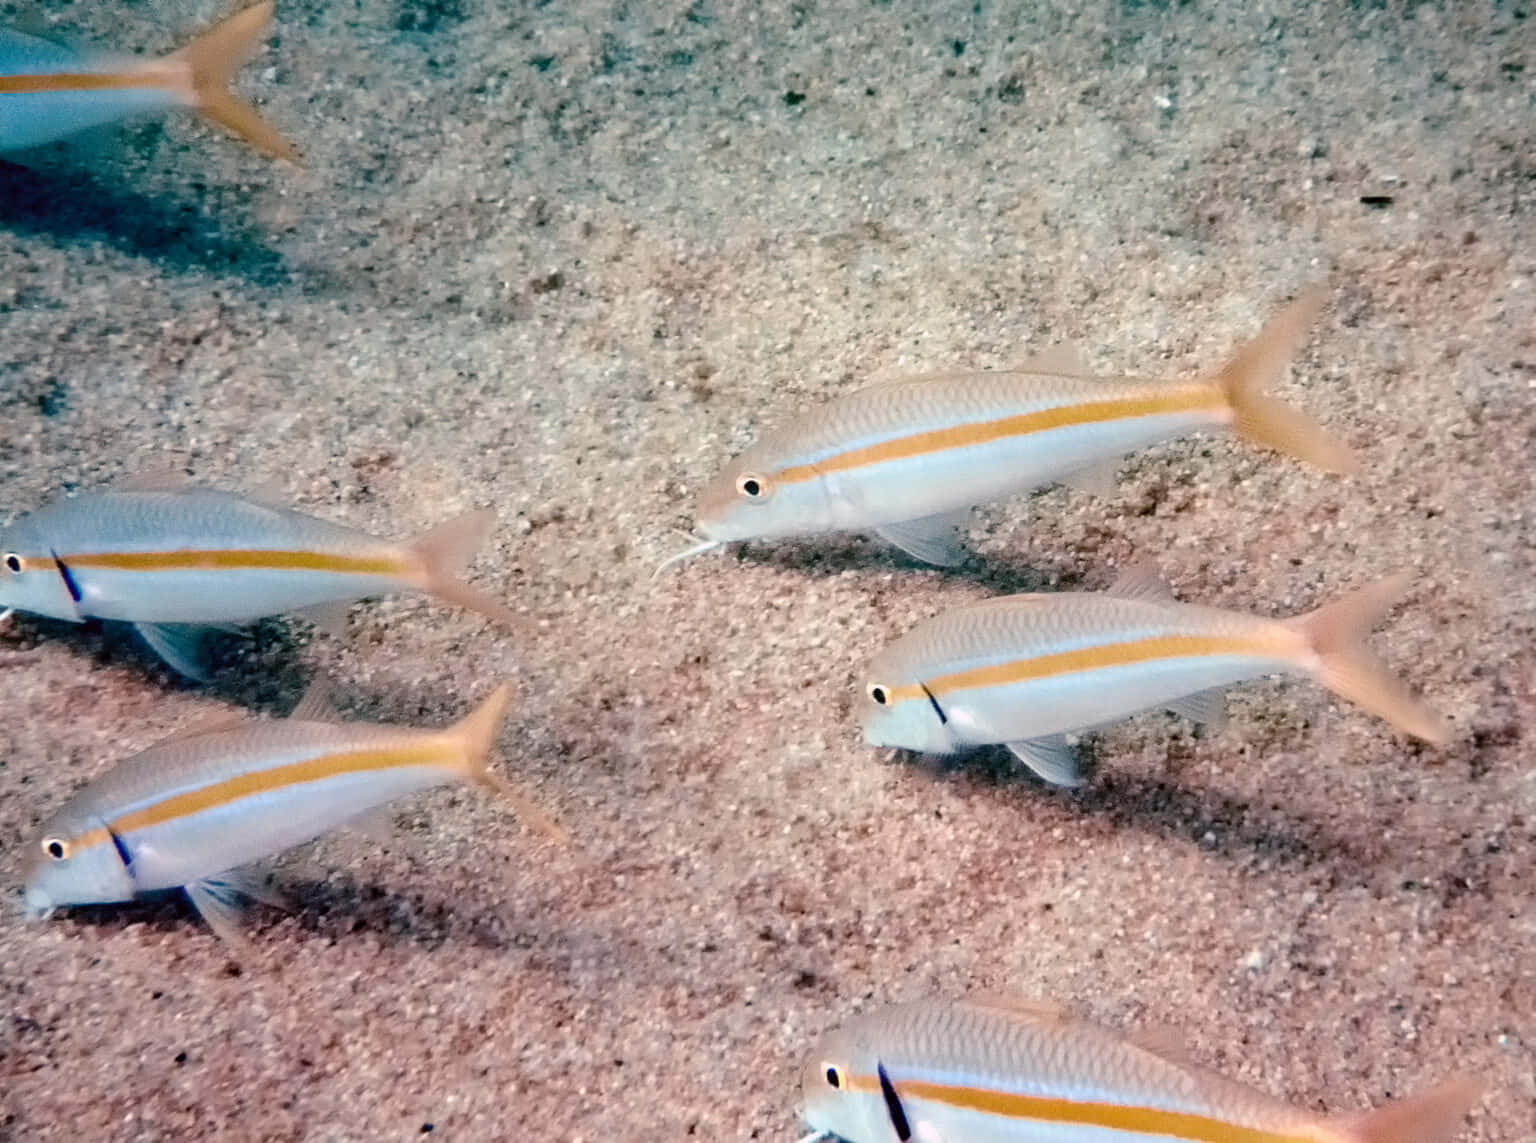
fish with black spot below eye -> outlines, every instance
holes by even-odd
[[[358,598],[421,590],[514,627],[520,622],[512,610],[462,581],[462,571],[496,519],[493,511],[481,510],[458,517],[407,543],[387,540],[284,507],[214,489],[187,485],[143,487],[134,479],[116,487],[58,500],[0,530],[0,606],[72,622],[96,619],[129,622],[168,664],[191,679],[205,679],[202,645],[208,630],[241,625],[267,616],[299,612],[332,631],[343,625],[346,607]]]
[[[918,625],[879,653],[868,667],[860,717],[866,744],[942,755],[1003,743],[1048,783],[1074,787],[1084,782],[1077,757],[1064,736],[1162,707],[1212,725],[1224,721],[1224,688],[1275,673],[1310,677],[1421,740],[1445,742],[1446,726],[1364,646],[1364,637],[1407,588],[1407,577],[1391,576],[1302,616],[1280,621],[1176,601],[1153,568],[1138,563],[1105,591],[1024,594],[993,599],[943,613]]]
[[[82,789],[50,817],[27,852],[24,899],[35,917],[65,906],[130,901],[146,893],[181,888],[219,936],[239,942],[237,900],[243,895],[269,899],[257,882],[239,872],[240,867],[309,840],[406,795],[439,786],[467,783],[492,789],[513,804],[520,816],[551,837],[563,841],[566,833],[489,766],[490,755],[511,695],[504,684],[458,724],[437,730],[337,721],[329,712],[328,685],[317,681],[287,720],[223,718],[187,729],[124,761]]]
[[[1307,416],[1263,394],[1281,376],[1324,299],[1314,289],[1285,309],[1215,375],[1187,381],[1090,378],[1077,363],[1052,355],[1011,371],[950,373],[877,383],[814,410],[760,439],[704,488],[695,513],[698,541],[667,564],[730,542],[840,531],[871,531],[920,560],[945,567],[964,560],[956,532],[975,505],[1059,481],[1077,484],[1097,494],[1112,494],[1114,465],[1129,451],[1195,432],[1229,430],[1329,471],[1351,473],[1359,468],[1351,452]]]
[[[888,1007],[860,1016],[825,1036],[806,1057],[801,1083],[805,1120],[814,1132],[801,1141],[834,1140],[857,1143],[1448,1143],[1482,1095],[1483,1085],[1474,1078],[1456,1078],[1419,1095],[1361,1114],[1326,1116],[1297,1108],[1198,1066],[1164,1036],[1121,1036],[1054,1006],[1005,997],[979,996],[956,1001],[937,999]]]

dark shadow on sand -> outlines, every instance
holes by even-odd
[[[964,562],[951,568],[927,564],[875,537],[849,533],[835,533],[777,541],[752,541],[730,545],[723,557],[728,560],[783,568],[820,576],[834,576],[857,570],[885,572],[921,573],[969,582],[985,587],[998,596],[1033,592],[1085,590],[1075,569],[1068,567],[1045,568],[1033,566],[1021,560],[983,556],[968,548]]]
[[[983,784],[1001,787],[1034,786],[1041,797],[1059,800],[1065,812],[1103,820],[1118,830],[1133,830],[1197,845],[1201,850],[1234,860],[1265,860],[1283,868],[1331,867],[1336,872],[1358,872],[1366,863],[1361,852],[1348,840],[1332,836],[1316,822],[1274,806],[1261,805],[1208,790],[1186,788],[1168,780],[1129,775],[1098,765],[1090,743],[1083,754],[1089,775],[1087,784],[1077,790],[1049,786],[1031,773],[1003,747],[986,748],[948,762]]]
[[[270,886],[285,898],[291,913],[266,904],[252,904],[241,920],[241,933],[256,946],[285,938],[277,930],[285,916],[292,917],[305,935],[341,943],[369,933],[388,943],[407,944],[432,949],[455,943],[485,949],[533,948],[550,936],[518,912],[513,901],[501,906],[396,891],[343,876],[325,880],[276,878]],[[214,936],[180,889],[153,893],[132,902],[62,908],[47,924],[78,924],[107,931],[142,924],[160,933],[195,931]],[[239,948],[230,947],[231,959],[238,959]]]
[[[286,283],[290,274],[283,255],[271,248],[257,230],[208,214],[197,200],[140,193],[111,179],[62,163],[33,168],[0,161],[0,225],[14,232],[43,237],[63,247],[99,242],[181,273],[199,272],[238,277],[263,287]]]

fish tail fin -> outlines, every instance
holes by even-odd
[[[1464,1076],[1452,1079],[1429,1090],[1362,1114],[1345,1118],[1339,1122],[1345,1138],[1354,1143],[1444,1143],[1453,1137],[1468,1113],[1480,1099],[1485,1089],[1484,1083],[1476,1078]]]
[[[293,146],[248,103],[234,95],[229,89],[233,76],[255,52],[267,31],[274,13],[274,0],[262,0],[233,14],[205,32],[175,54],[174,58],[183,61],[190,69],[194,108],[205,118],[227,129],[263,153],[298,165],[301,160]]]
[[[518,815],[529,825],[562,844],[569,840],[566,831],[511,783],[490,768],[490,758],[505,715],[511,701],[511,687],[504,682],[473,711],[453,727],[451,732],[462,744],[465,755],[468,779],[473,783],[490,789],[511,803]]]
[[[1365,637],[1406,591],[1410,577],[1400,573],[1371,584],[1290,621],[1321,660],[1316,672],[1320,681],[1336,694],[1384,718],[1404,732],[1433,743],[1444,743],[1450,735],[1441,717],[1420,701],[1364,643]]]
[[[1280,451],[1331,472],[1355,475],[1361,467],[1349,447],[1328,433],[1309,415],[1265,394],[1265,390],[1285,373],[1299,344],[1326,299],[1325,291],[1319,286],[1305,293],[1266,324],[1259,334],[1238,351],[1213,379],[1231,407],[1234,430],[1245,439]]]
[[[437,526],[411,543],[408,547],[421,565],[423,581],[419,586],[442,599],[477,612],[506,625],[516,627],[523,625],[521,619],[506,606],[465,582],[461,576],[497,519],[493,510],[485,509],[462,515]]]

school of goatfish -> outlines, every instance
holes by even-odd
[[[1187,382],[1091,377],[1064,351],[1011,371],[942,373],[874,384],[796,418],[751,446],[702,491],[695,514],[696,542],[666,564],[735,542],[848,530],[872,532],[919,560],[944,567],[962,563],[965,517],[977,505],[1060,481],[1104,493],[1121,458],[1140,447],[1192,433],[1225,430],[1333,473],[1357,471],[1355,456],[1310,418],[1264,394],[1282,376],[1326,297],[1314,288],[1283,310],[1216,372]],[[1016,595],[962,607],[919,624],[878,653],[864,674],[858,715],[867,744],[939,755],[1003,744],[1047,783],[1075,787],[1087,779],[1069,737],[1157,708],[1220,726],[1227,687],[1274,674],[1304,675],[1422,741],[1446,742],[1447,725],[1365,648],[1365,637],[1408,587],[1404,575],[1363,586],[1308,614],[1280,621],[1176,601],[1149,566],[1136,565],[1104,591]],[[1002,1141],[1225,1143],[1431,1143],[1452,1138],[1483,1088],[1466,1077],[1371,1112],[1322,1118],[1201,1068],[1165,1039],[1112,1033],[1047,1004],[998,995],[925,1000],[867,1012],[827,1035],[805,1058],[801,1096],[810,1139],[852,1143]],[[24,901],[30,915],[181,889],[218,936],[242,946],[241,903],[275,894],[241,869],[429,787],[466,782],[493,790],[546,837],[564,843],[565,830],[488,766],[511,691],[502,684],[456,725],[436,730],[341,722],[331,716],[327,685],[318,681],[287,719],[213,718],[117,763],[52,813],[25,854]],[[510,625],[515,613],[464,581],[462,571],[496,520],[491,512],[469,513],[411,541],[384,540],[253,496],[144,478],[52,502],[0,529],[0,608],[74,622],[126,622],[178,674],[205,681],[208,635],[280,614],[301,614],[332,632],[357,599],[420,591]],[[0,30],[0,152],[23,150],[135,116],[188,107],[272,157],[298,163],[297,150],[228,86],[268,32],[275,6],[268,0],[237,12],[178,51],[152,60],[82,52],[21,31]]]

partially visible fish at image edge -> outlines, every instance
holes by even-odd
[[[1166,1036],[1122,1036],[1054,1006],[1004,997],[976,997],[959,1001],[933,1000],[897,1005],[862,1015],[824,1037],[807,1056],[802,1072],[805,1121],[817,1132],[806,1139],[838,1139],[853,1143],[1031,1143],[1137,1143],[1446,1143],[1482,1096],[1485,1084],[1473,1077],[1457,1077],[1427,1091],[1364,1113],[1326,1116],[1288,1104],[1195,1064]]]
[[[264,154],[296,164],[301,160],[293,146],[250,105],[228,90],[234,74],[255,52],[268,31],[274,12],[274,0],[264,0],[231,15],[180,50],[163,57],[144,59],[82,53],[49,40],[11,29],[0,29],[0,152],[20,150],[59,140],[82,131],[139,115],[186,107],[233,133]]]

